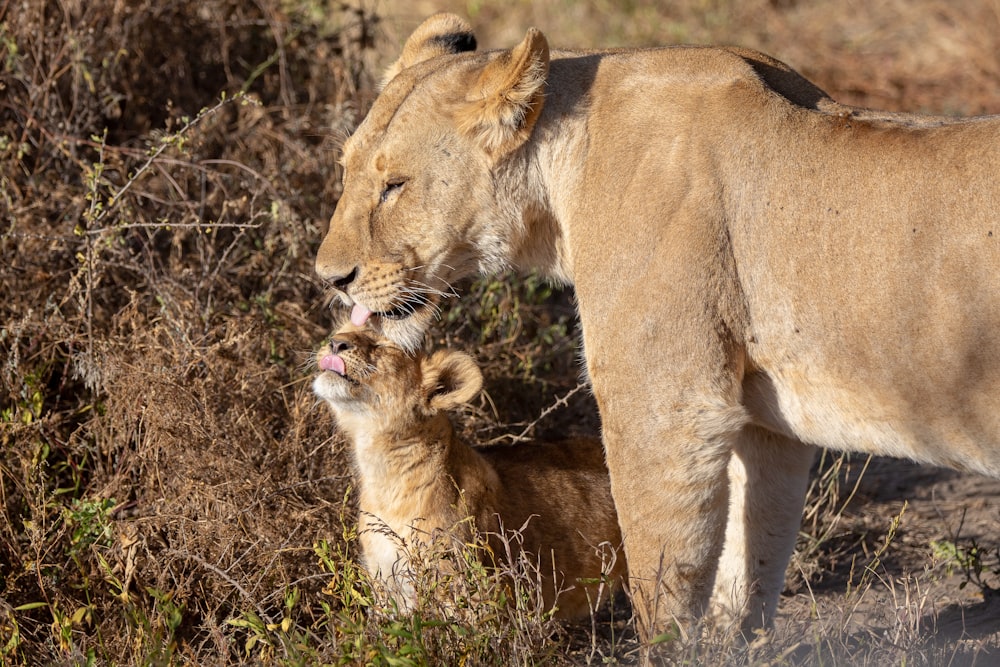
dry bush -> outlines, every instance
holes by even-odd
[[[365,64],[373,16],[332,3],[207,0],[196,2],[29,2],[3,3],[0,24],[0,173],[2,177],[2,402],[3,450],[0,473],[4,521],[0,522],[0,650],[9,664],[109,660],[139,663],[173,658],[226,662],[241,655],[228,620],[247,611],[280,622],[284,595],[295,587],[317,595],[321,585],[311,544],[343,531],[338,514],[348,484],[342,458],[331,444],[332,425],[310,396],[303,367],[306,352],[323,333],[322,295],[311,279],[312,257],[338,194],[333,149],[362,112],[370,85]]]

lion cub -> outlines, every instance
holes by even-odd
[[[359,492],[360,536],[365,569],[382,581],[401,607],[408,610],[416,602],[409,554],[440,536],[467,544],[474,529],[485,538],[495,556],[507,561],[508,550],[523,549],[538,562],[546,608],[557,602],[557,615],[565,618],[584,617],[597,602],[598,586],[591,583],[603,573],[615,584],[625,576],[625,558],[615,554],[622,542],[601,445],[595,438],[477,448],[460,441],[446,413],[475,397],[482,387],[482,374],[472,358],[462,352],[442,350],[430,355],[410,356],[391,343],[353,326],[335,334],[315,355],[320,371],[313,384],[314,392],[329,404],[339,425],[351,442]],[[499,541],[499,533],[517,528],[523,540]]]

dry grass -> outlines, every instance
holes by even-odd
[[[332,9],[317,21],[311,3],[173,2],[20,3],[2,16],[3,229],[2,243],[3,453],[0,484],[5,519],[0,532],[2,653],[9,664],[85,661],[137,663],[179,660],[226,662],[239,656],[243,629],[226,624],[249,613],[280,622],[285,593],[322,589],[312,544],[342,531],[338,516],[347,482],[327,421],[314,408],[301,367],[304,351],[323,333],[321,297],[310,278],[312,250],[335,203],[338,179],[328,155],[360,114],[368,84],[360,26],[369,16]]]
[[[312,273],[312,258],[340,192],[335,149],[370,104],[373,77],[424,12],[423,2],[382,5],[379,14],[324,0],[93,1],[0,1],[0,551],[0,664],[213,664],[275,663],[474,664],[633,662],[636,648],[625,600],[582,627],[559,627],[531,602],[531,567],[508,573],[524,586],[519,607],[502,604],[510,591],[470,559],[465,581],[482,603],[458,616],[431,604],[417,615],[400,618],[382,603],[355,562],[354,514],[343,444],[309,391],[309,352],[332,322]],[[717,41],[761,47],[794,64],[844,101],[885,107],[969,112],[1000,111],[996,2],[755,2],[501,2],[449,3],[472,17],[487,47],[511,44],[533,23],[561,45]],[[691,642],[681,656],[697,664],[725,664],[742,657],[758,664],[966,664],[997,648],[995,623],[970,639],[950,630],[959,582],[984,591],[978,618],[993,618],[994,542],[978,542],[978,565],[958,531],[909,573],[885,565],[899,537],[913,528],[879,517],[852,515],[847,502],[855,477],[836,470],[820,479],[784,607],[789,612],[771,643],[744,657],[708,640]],[[461,417],[466,436],[485,442],[529,430],[595,431],[593,402],[580,390],[539,421],[539,415],[578,386],[572,297],[532,280],[504,278],[464,285],[465,296],[445,312],[434,343],[475,349],[486,375],[487,397]],[[834,571],[834,592],[812,590]]]

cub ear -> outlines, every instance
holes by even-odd
[[[543,105],[545,81],[548,73],[550,60],[548,44],[544,35],[532,27],[518,46],[494,59],[485,67],[474,87],[468,94],[465,105],[459,109],[456,119],[459,129],[475,139],[494,157],[513,150],[527,139]]]
[[[393,78],[406,68],[436,56],[475,51],[477,47],[476,39],[470,24],[457,15],[448,13],[437,13],[426,19],[408,38],[399,59],[387,68],[383,76],[380,88],[384,88]]]
[[[468,355],[459,351],[440,350],[421,361],[422,377],[422,392],[425,397],[428,412],[432,413],[455,408],[473,399],[482,388],[483,378],[481,371],[473,359]]]

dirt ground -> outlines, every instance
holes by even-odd
[[[0,533],[0,664],[503,664],[635,661],[634,639],[623,619],[567,633],[535,618],[513,637],[504,621],[474,628],[499,638],[477,645],[470,625],[415,629],[378,616],[357,580],[352,484],[343,441],[310,392],[310,353],[334,322],[311,263],[340,193],[337,148],[370,104],[379,70],[394,59],[403,40],[426,15],[443,8],[469,16],[483,49],[511,46],[534,25],[557,47],[725,43],[759,48],[795,67],[841,102],[886,109],[961,115],[1000,113],[1000,4],[995,0],[689,0],[667,1],[393,0],[353,3],[320,0],[30,1],[0,4]],[[819,464],[775,630],[777,652],[754,664],[992,665],[1000,656],[1000,481],[898,461],[827,457]],[[579,387],[572,294],[508,276],[462,285],[465,296],[445,310],[431,342],[473,351],[485,372],[487,394],[456,418],[464,435],[483,443],[523,432],[596,434],[593,403]]]
[[[863,637],[884,638],[906,632],[914,636],[933,636],[935,642],[954,642],[955,650],[965,652],[955,664],[991,664],[1000,648],[1000,596],[996,595],[1000,572],[997,532],[1000,521],[1000,484],[997,480],[891,459],[873,459],[861,476],[865,460],[854,461],[850,472],[841,475],[841,490],[857,488],[824,546],[806,563],[800,553],[793,561],[778,623],[796,629],[803,615],[827,619]],[[981,586],[971,582],[969,573],[948,557],[936,544],[976,545],[983,550]],[[861,569],[872,564],[877,583],[867,590],[852,595],[851,590],[863,576]],[[848,619],[844,616],[845,603],[852,613]]]

